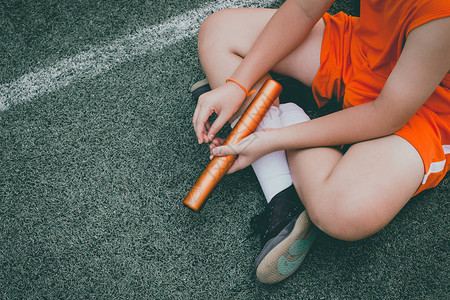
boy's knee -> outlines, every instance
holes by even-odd
[[[200,27],[198,35],[198,41],[199,45],[201,45],[207,40],[211,39],[211,37],[218,36],[219,32],[218,32],[222,27],[223,29],[224,18],[228,13],[230,9],[226,9],[218,11],[210,15],[205,19]]]
[[[328,201],[324,201],[319,204],[314,204],[308,206],[308,213],[312,222],[320,229],[327,234],[335,238],[346,241],[357,241],[369,236],[377,231],[378,231],[373,225],[370,220],[368,220],[356,209],[350,206],[351,201],[340,201],[334,198]],[[314,203],[314,201],[309,202]]]

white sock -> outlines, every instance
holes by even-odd
[[[283,103],[285,104],[280,104],[279,108],[280,112],[280,118],[282,126],[282,127],[286,127],[306,121],[310,120],[310,118],[304,111],[304,110],[294,103]]]
[[[268,154],[253,162],[252,166],[268,203],[277,194],[292,185],[291,175],[284,150],[280,150]],[[280,110],[277,106],[272,106],[258,127],[256,131],[260,131],[269,128],[282,128],[280,117]],[[238,118],[231,124],[232,128],[236,125]]]

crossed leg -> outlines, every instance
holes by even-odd
[[[345,240],[358,240],[373,234],[380,230],[389,223],[413,195],[418,188],[423,178],[424,170],[421,157],[411,144],[399,136],[393,135],[355,144],[343,156],[339,151],[328,148],[321,148],[287,151],[289,165],[295,186],[314,224],[326,233],[334,237]]]
[[[393,135],[352,145],[345,155],[334,149],[324,147],[287,151],[289,165],[295,186],[313,222],[326,233],[337,238],[347,240],[357,240],[368,236],[380,230],[389,223],[414,194],[421,182],[424,172],[423,164],[420,156],[413,146],[401,137]],[[205,21],[199,33],[199,55],[201,63],[212,88],[219,86],[229,77],[249,50],[258,35],[275,11],[263,9],[232,9],[215,13]],[[320,65],[320,50],[325,25],[321,19],[316,25],[304,43],[274,67],[273,71],[293,77],[307,85],[311,85]],[[267,75],[253,87],[258,89],[269,76]],[[236,114],[242,113],[250,98]]]

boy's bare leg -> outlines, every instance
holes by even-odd
[[[274,9],[263,9],[244,8],[240,9],[228,9],[217,12],[207,18],[200,28],[198,37],[199,55],[200,61],[209,83],[213,89],[224,84],[226,79],[233,73],[247,53],[258,36],[274,13]],[[311,85],[320,65],[320,51],[324,28],[324,23],[321,19],[316,25],[309,36],[301,46],[277,65],[273,71],[296,78],[306,84]],[[251,95],[236,113],[232,120],[241,115],[253,98]],[[252,89],[259,90],[262,85],[271,75],[266,74]]]
[[[358,240],[373,234],[380,230],[389,223],[413,195],[420,185],[424,174],[423,163],[419,154],[411,144],[399,136],[393,135],[355,144],[343,156],[337,151],[330,153],[331,149],[319,148],[287,151],[288,159],[294,183],[299,194],[312,220],[321,230],[334,237],[345,240]]]

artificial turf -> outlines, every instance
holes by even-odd
[[[163,48],[135,57],[93,77],[79,78],[66,86],[0,112],[0,299],[77,299],[84,298],[129,299],[338,299],[354,298],[375,299],[441,299],[449,296],[448,255],[449,236],[448,205],[450,185],[448,175],[439,186],[412,199],[391,223],[377,234],[358,242],[343,242],[321,233],[298,272],[280,284],[269,286],[258,283],[251,268],[260,249],[257,239],[242,241],[249,232],[248,223],[251,217],[262,209],[265,201],[255,176],[250,168],[224,178],[200,213],[194,213],[182,205],[182,201],[208,161],[208,147],[197,144],[190,121],[195,107],[189,93],[189,87],[204,76],[199,64],[196,51],[196,37],[192,36]],[[23,1],[3,0],[0,4],[0,89],[24,75],[91,48],[106,45],[116,39],[189,10],[207,5],[208,1],[69,1]],[[359,14],[354,2],[337,1],[331,10]],[[280,1],[271,5],[278,8]]]

